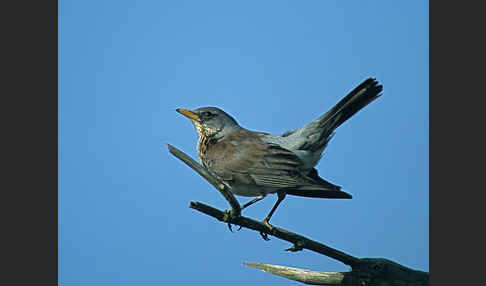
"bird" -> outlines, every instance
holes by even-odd
[[[343,199],[351,199],[352,195],[341,190],[341,187],[322,178],[315,167],[321,159],[323,152],[338,127],[363,108],[382,95],[383,86],[374,78],[369,77],[351,91],[329,110],[313,121],[298,128],[287,131],[280,135],[274,135],[266,132],[254,131],[244,128],[230,115],[218,107],[201,107],[193,110],[181,108],[175,110],[190,119],[198,134],[197,153],[202,164],[208,171],[224,184],[235,195],[254,198],[242,206],[242,210],[264,198],[269,194],[277,193],[277,201],[262,222],[272,231],[270,220],[275,211],[287,195],[316,198]],[[260,233],[264,239],[269,240],[266,234]]]

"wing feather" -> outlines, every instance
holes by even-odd
[[[252,184],[256,184],[264,188],[281,189],[297,189],[301,187],[321,185],[314,179],[301,173],[301,169],[304,164],[300,158],[293,152],[284,148],[277,144],[265,142],[261,139],[262,134],[256,134],[242,129],[242,131],[231,133],[208,149],[208,158],[216,158],[217,155],[219,160],[214,160],[211,164],[211,171],[224,180],[229,181],[237,179],[242,183]],[[324,185],[320,189],[327,189]]]

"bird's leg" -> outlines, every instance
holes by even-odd
[[[284,192],[280,192],[280,190],[277,194],[278,198],[275,204],[267,216],[263,221],[263,223],[267,225],[271,230],[272,228],[272,227],[269,223],[269,221],[275,211],[281,202],[285,199],[286,195],[286,193]]]
[[[281,202],[285,199],[286,195],[286,193],[281,191],[278,191],[277,194],[278,198],[275,204],[267,216],[263,221],[264,224],[269,227],[270,231],[272,231],[273,227],[269,222],[270,219],[277,208]],[[266,233],[260,232],[260,234],[264,240],[269,240],[268,236]]]
[[[261,200],[266,196],[264,195],[259,195],[253,199],[242,206],[241,209],[242,210],[247,207]]]

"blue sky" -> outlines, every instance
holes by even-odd
[[[196,133],[190,122],[174,110],[180,107],[218,106],[234,116],[243,127],[278,134],[305,124],[327,111],[348,92],[368,77],[376,77],[384,87],[383,95],[338,128],[317,168],[320,175],[353,195],[353,200],[333,200],[287,197],[272,218],[274,225],[296,232],[358,257],[383,257],[418,270],[429,271],[429,128],[428,1],[73,1],[59,1],[59,285],[187,285],[264,283],[270,285],[302,285],[241,265],[245,261],[277,264],[322,271],[348,271],[347,265],[306,250],[296,253],[284,252],[291,245],[275,238],[265,243],[256,232],[245,229],[231,234],[225,225],[188,207],[190,201],[200,201],[222,209],[228,208],[226,201],[205,181],[167,151],[166,144],[172,144],[196,159]],[[262,220],[276,200],[276,195],[268,195],[266,199],[245,210],[243,215]]]

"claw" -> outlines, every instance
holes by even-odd
[[[228,228],[233,234],[234,230],[233,232],[231,222],[232,214],[232,210],[230,209],[228,209],[224,211],[225,215],[224,216],[223,221],[227,222]],[[242,226],[238,226],[240,227],[236,230],[238,231],[241,230]]]
[[[224,211],[224,216],[223,220],[227,222],[228,228],[230,231],[231,232],[233,233],[231,222],[231,211],[232,210],[228,209]]]
[[[261,236],[265,241],[269,241],[271,239],[268,238],[268,234],[261,232],[259,232]]]

